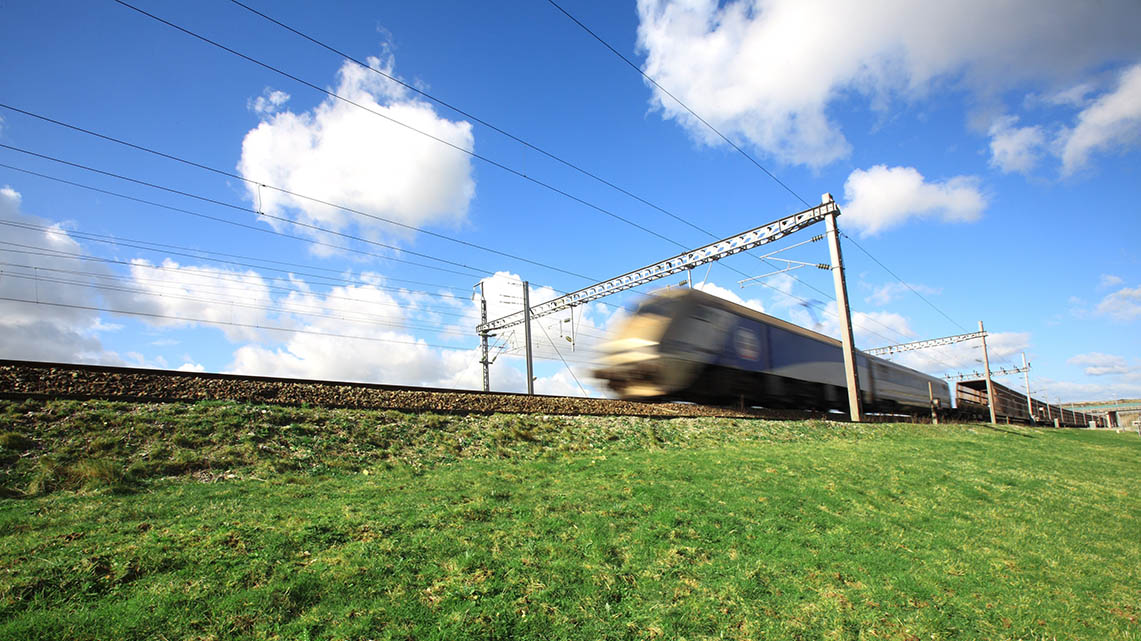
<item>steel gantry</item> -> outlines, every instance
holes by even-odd
[[[876,348],[862,350],[865,354],[879,356],[952,344],[959,342],[986,337],[985,331],[971,333],[913,342]]]
[[[492,333],[551,314],[578,306],[713,262],[778,240],[821,221],[826,221],[832,261],[828,267],[833,271],[841,323],[841,337],[844,350],[846,375],[852,419],[857,421],[863,419],[854,356],[854,348],[836,217],[840,215],[840,210],[830,194],[825,194],[821,204],[749,230],[680,254],[558,297],[532,307],[526,304],[522,310],[494,320],[483,319],[476,329],[483,346]],[[484,370],[484,390],[489,390],[488,359],[484,355],[480,360]],[[528,344],[528,371],[530,372],[530,345]],[[525,298],[527,288],[524,283]]]

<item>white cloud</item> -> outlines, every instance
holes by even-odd
[[[867,170],[854,170],[847,179],[844,188],[846,203],[842,209],[844,223],[861,229],[864,234],[872,234],[899,225],[912,218],[921,217],[936,217],[946,222],[970,222],[978,219],[988,204],[978,188],[978,179],[967,176],[957,176],[942,182],[929,182],[914,168],[877,165]]]
[[[1108,316],[1114,320],[1126,322],[1141,318],[1141,286],[1134,288],[1122,288],[1105,296],[1095,309],[1096,314]]]
[[[1076,125],[1062,133],[1060,138],[1063,175],[1069,175],[1085,166],[1091,154],[1134,146],[1141,140],[1141,64],[1136,64],[1122,73],[1117,89],[1100,97],[1078,115]]]
[[[868,344],[883,340],[882,335],[885,331],[890,332],[892,336],[902,336],[906,338],[915,338],[915,333],[910,327],[906,318],[896,313],[884,312],[853,312],[852,317],[853,332],[857,340],[857,344]]]
[[[247,179],[412,225],[463,222],[475,190],[470,157],[464,153],[386,119],[398,121],[466,150],[473,150],[474,140],[470,123],[454,122],[437,116],[432,106],[409,95],[406,89],[348,61],[340,69],[335,93],[376,113],[330,98],[308,112],[280,111],[246,134],[238,169]],[[301,222],[342,230],[354,225],[372,235],[394,236],[407,234],[392,225],[268,189],[259,189],[256,184],[247,186],[250,199],[268,213],[290,216]],[[371,65],[393,74],[393,60],[367,59]]]
[[[1099,280],[1098,289],[1103,289],[1116,286],[1121,284],[1125,281],[1121,277],[1114,275],[1106,274],[1102,274]]]
[[[187,318],[201,320],[219,327],[229,339],[235,341],[260,336],[256,326],[270,316],[273,302],[268,285],[259,274],[251,270],[241,272],[202,266],[183,266],[170,259],[157,266],[143,259],[131,260],[130,274],[134,291],[129,293],[110,294],[111,298],[123,300],[122,306],[133,311],[156,315],[144,319],[149,324],[161,327],[185,327],[196,323],[179,320]]]
[[[1013,116],[1006,116],[996,120],[989,129],[991,158],[990,165],[1006,173],[1015,173],[1028,174],[1036,166],[1047,143],[1046,134],[1040,126],[1015,127],[1019,117]]]
[[[92,307],[99,303],[89,288],[67,282],[83,280],[75,271],[98,275],[107,273],[97,264],[87,264],[65,257],[62,253],[83,254],[82,247],[60,226],[24,213],[21,209],[21,195],[9,186],[0,188],[0,217],[17,225],[3,225],[3,237],[8,242],[28,246],[34,249],[9,247],[5,254],[4,278],[0,278],[0,297],[13,300],[0,300],[0,358],[114,364],[122,364],[122,359],[102,345],[97,333],[110,330],[114,327],[104,324],[96,311],[42,304],[36,302]]]
[[[288,93],[266,87],[262,95],[247,102],[247,108],[262,116],[267,116],[279,111],[290,98]]]
[[[1071,85],[1080,71],[1141,52],[1133,25],[1141,23],[1141,4],[1128,0],[1097,3],[1049,0],[922,2],[807,0],[638,0],[638,45],[646,54],[644,72],[731,138],[742,139],[784,162],[818,167],[847,156],[851,146],[830,113],[833,103],[863,96],[873,108],[884,109],[895,99],[916,100],[942,84],[955,84],[984,99],[1031,81]],[[706,143],[719,144],[710,132],[672,99],[652,87],[654,107],[684,125],[694,137]]]
[[[1097,376],[1121,374],[1126,374],[1136,369],[1130,367],[1124,357],[1096,352],[1083,354],[1076,355],[1066,361],[1069,365],[1084,366],[1084,373],[1091,376]]]
[[[924,371],[937,373],[948,372],[984,372],[981,340],[972,340],[953,344],[901,353],[890,358],[907,366]],[[987,341],[988,354],[992,369],[997,369],[999,362],[1018,359],[1021,353],[1028,350],[1030,334],[1022,332],[988,332]]]
[[[693,288],[732,302],[755,310],[763,313],[765,310],[763,303],[757,299],[744,299],[733,291],[719,286],[710,282],[694,284]]]
[[[205,372],[205,368],[202,364],[197,363],[186,362],[179,366],[176,371],[189,372]]]
[[[870,304],[881,306],[886,305],[902,296],[910,293],[914,291],[922,294],[935,295],[942,293],[942,289],[934,288],[921,284],[915,283],[889,282],[879,287],[875,288],[872,294],[864,299]]]
[[[1053,403],[1060,397],[1062,403],[1101,401],[1125,398],[1134,398],[1141,397],[1141,384],[1126,382],[1109,382],[1101,381],[1094,383],[1082,383],[1070,381],[1062,381],[1040,377],[1033,385],[1037,388],[1040,384]],[[1041,398],[1040,392],[1036,391],[1034,396]]]

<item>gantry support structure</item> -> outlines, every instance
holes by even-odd
[[[520,324],[529,325],[529,321],[624,291],[710,263],[776,241],[819,222],[826,221],[838,304],[841,320],[846,374],[852,419],[856,421],[862,420],[862,415],[853,341],[836,217],[840,215],[840,210],[830,194],[825,194],[821,204],[763,225],[586,287],[534,306],[525,303],[523,310],[491,321],[483,320],[476,328],[483,346],[490,334]],[[484,356],[481,360],[484,371],[484,390],[489,392],[488,359]],[[531,370],[530,345],[528,340],[528,378]]]
[[[863,350],[864,354],[879,356],[951,344],[985,337],[986,333],[981,331],[971,333],[913,342]]]

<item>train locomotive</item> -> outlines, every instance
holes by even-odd
[[[676,289],[660,292],[643,301],[610,342],[603,346],[595,376],[605,380],[619,397],[632,400],[677,400],[713,404],[848,411],[848,401],[840,341],[698,290]],[[930,412],[932,400],[941,408],[951,408],[950,390],[945,381],[880,358],[856,353],[861,397],[866,411],[890,413]]]

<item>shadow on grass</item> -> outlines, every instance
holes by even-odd
[[[1037,437],[1033,435],[1015,431],[1010,429],[1005,429],[1001,427],[987,424],[979,424],[983,427],[990,430],[1014,435],[1032,439],[1037,438]]]

